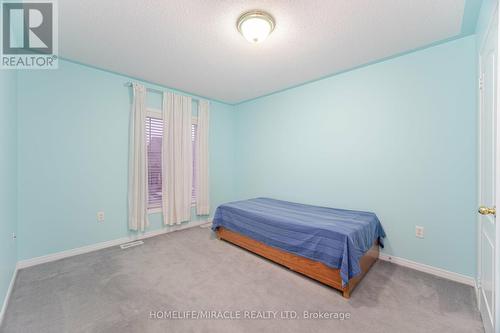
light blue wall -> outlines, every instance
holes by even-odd
[[[127,236],[127,180],[129,115],[131,99],[131,89],[124,86],[129,78],[62,60],[59,69],[51,71],[21,71],[18,78],[19,92],[18,146],[19,162],[19,260],[30,258]],[[213,210],[217,205],[233,198],[234,142],[233,111],[231,106],[216,102],[211,103],[210,148],[211,201]],[[160,107],[161,94],[150,93],[147,104],[152,107]],[[160,215],[152,216],[150,231],[161,227]],[[96,211],[105,211],[105,223],[96,222]]]
[[[13,274],[17,260],[17,250],[16,244],[11,235],[16,232],[17,218],[17,200],[16,196],[17,190],[16,181],[17,167],[16,144],[17,136],[16,132],[17,114],[16,115],[17,87],[16,83],[17,77],[16,72],[11,70],[0,70],[0,311],[4,300],[5,296]]]
[[[476,70],[475,37],[471,36],[440,45],[241,104],[236,106],[236,181],[237,197],[241,199],[259,196],[266,196],[305,203],[352,209],[374,211],[379,216],[388,235],[384,252],[389,254],[470,276],[475,276],[476,144]],[[416,239],[415,225],[425,226],[425,239]]]
[[[483,6],[485,2],[491,1],[493,0],[465,0],[465,4],[463,16],[462,21],[462,25],[460,37],[463,37],[471,35],[475,33],[477,21],[481,10],[481,6]]]
[[[479,48],[484,40],[489,25],[493,17],[494,11],[498,4],[498,0],[483,0],[480,10],[476,26],[477,46]]]

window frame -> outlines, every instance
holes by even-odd
[[[146,117],[161,119],[163,120],[163,114],[161,110],[160,109],[152,108],[147,108],[146,111]],[[148,201],[148,206],[147,210],[148,214],[161,213],[162,213],[162,206],[156,207],[149,207],[149,199]],[[191,125],[197,125],[198,123],[198,117],[196,116],[192,116],[191,123]],[[191,207],[195,207],[196,205],[196,201],[191,203]]]

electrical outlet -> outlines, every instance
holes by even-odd
[[[97,213],[97,221],[100,222],[104,222],[105,218],[105,213],[102,211],[98,212]]]
[[[424,238],[424,227],[422,226],[416,226],[415,229],[415,236],[418,238]]]
[[[12,235],[12,239],[15,240],[16,240],[17,236],[16,237],[16,233],[13,232]]]

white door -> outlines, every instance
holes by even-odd
[[[479,202],[481,206],[478,211],[480,213],[478,223],[478,266],[479,270],[478,275],[479,307],[486,332],[495,332],[500,329],[498,325],[499,320],[495,317],[498,310],[498,291],[496,287],[500,284],[496,279],[500,277],[495,272],[498,268],[496,258],[500,258],[498,252],[497,237],[495,208],[498,204],[496,193],[496,188],[500,188],[500,173],[496,170],[500,165],[498,161],[500,154],[496,154],[498,144],[497,135],[499,125],[496,114],[497,108],[497,95],[499,86],[497,82],[498,26],[497,12],[495,18],[489,28],[485,41],[481,47],[479,56],[480,66],[480,114],[479,123],[480,127],[479,156],[480,160],[479,167]]]

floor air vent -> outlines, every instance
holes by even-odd
[[[136,242],[132,242],[120,245],[121,250],[122,249],[125,249],[136,246],[144,244],[144,242],[142,241],[134,241]]]

